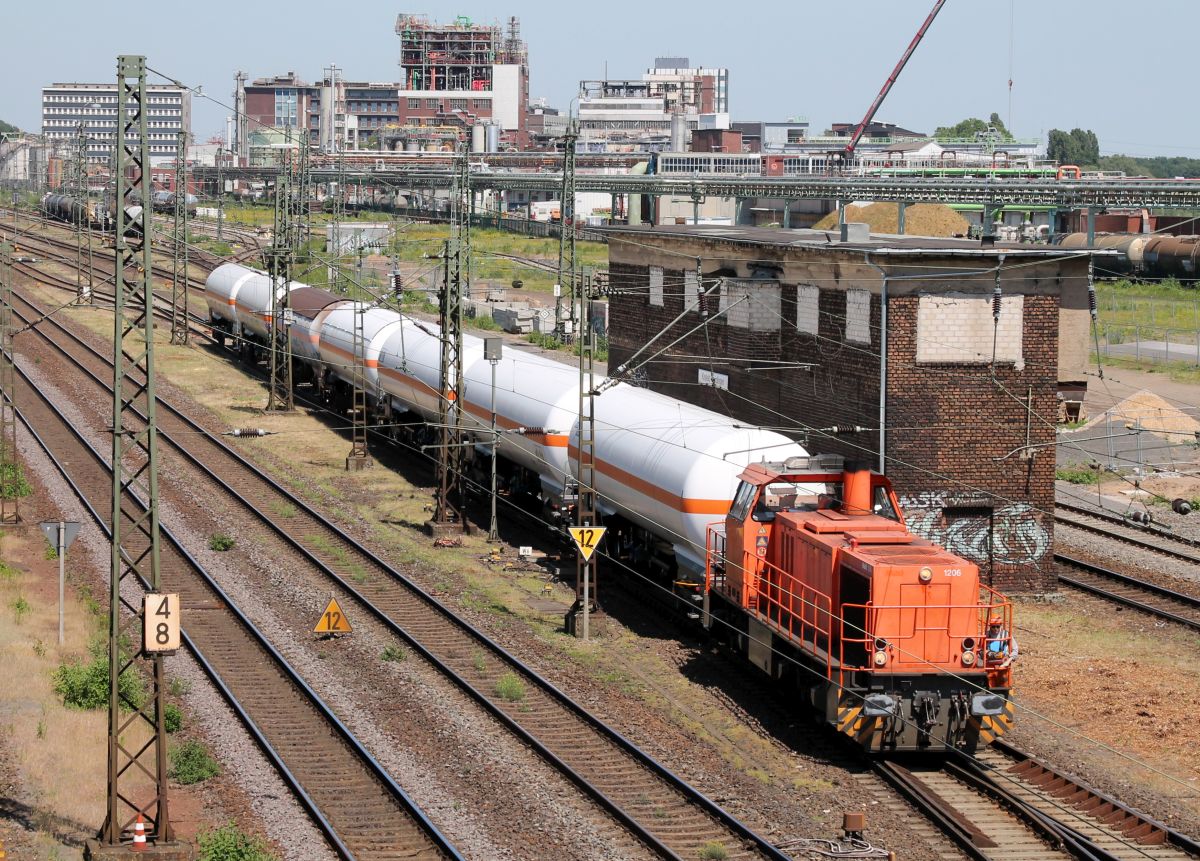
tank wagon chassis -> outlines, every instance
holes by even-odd
[[[595,408],[596,495],[608,528],[606,553],[661,585],[710,629],[768,675],[792,682],[823,719],[871,751],[971,749],[1002,734],[1012,721],[1010,669],[988,652],[1007,649],[1007,636],[984,639],[990,618],[1012,631],[1012,606],[981,583],[976,566],[909,532],[888,479],[829,456],[811,457],[794,440],[626,383],[604,381]],[[441,341],[437,328],[384,308],[368,307],[302,283],[274,284],[268,274],[237,264],[224,264],[211,272],[204,288],[215,340],[232,346],[251,364],[267,354],[273,294],[286,294],[296,381],[336,407],[350,405],[356,378],[364,379],[371,422],[404,445],[431,444],[439,414]],[[556,526],[571,522],[576,496],[578,371],[539,355],[511,350],[494,371],[501,487],[511,501]],[[467,433],[475,438],[467,476],[484,488],[490,458],[492,371],[479,338],[465,336],[461,412]],[[361,318],[361,344],[355,349],[355,315]]]

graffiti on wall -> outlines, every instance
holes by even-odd
[[[1024,565],[1040,563],[1051,551],[1052,538],[1043,525],[1041,513],[1027,503],[1013,503],[995,508],[990,524],[988,517],[980,515],[956,517],[947,515],[943,509],[956,503],[950,495],[936,492],[918,494],[900,497],[909,527],[914,532],[984,567],[991,560],[997,564]]]

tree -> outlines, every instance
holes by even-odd
[[[1050,159],[1063,164],[1072,164],[1082,166],[1096,166],[1100,160],[1098,139],[1093,131],[1076,128],[1068,133],[1057,129],[1051,129],[1048,139],[1047,154]]]
[[[0,119],[0,133],[12,133],[19,132],[19,128]]]
[[[973,139],[979,134],[987,132],[989,128],[994,128],[999,134],[1001,140],[1012,140],[1013,137],[997,113],[993,112],[987,121],[973,117],[964,120],[953,126],[937,128],[934,133],[935,138]]]

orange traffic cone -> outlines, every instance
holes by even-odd
[[[141,813],[139,812],[134,828],[131,850],[135,852],[142,852],[146,851],[148,847],[146,838],[144,821]]]

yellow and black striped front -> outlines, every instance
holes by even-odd
[[[972,716],[970,726],[978,733],[978,742],[985,745],[989,744],[1005,734],[1010,730],[1014,722],[1015,714],[1015,705],[1011,699],[1005,702],[1003,711],[996,715]]]

